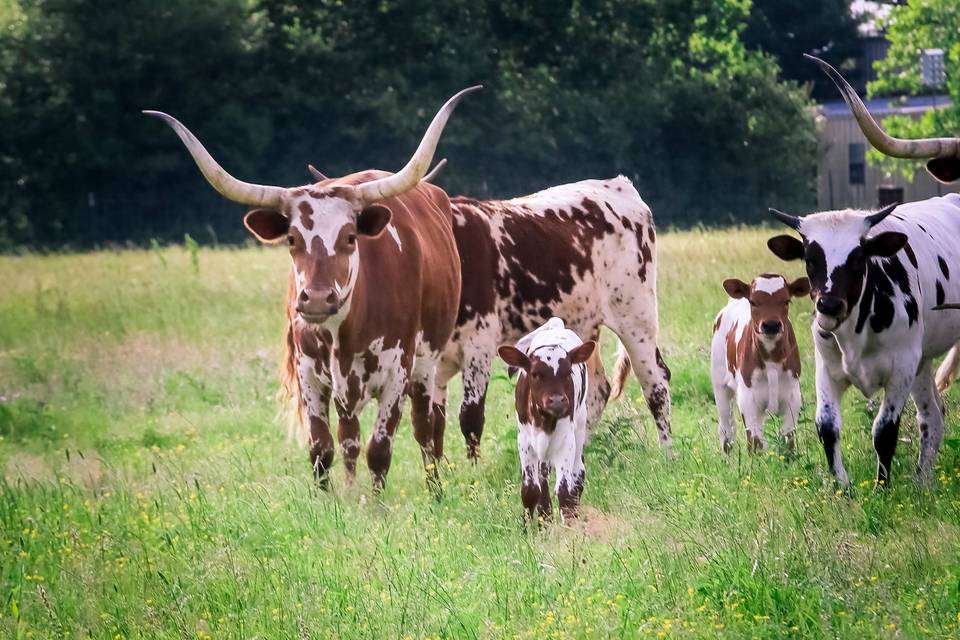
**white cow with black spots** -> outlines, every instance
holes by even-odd
[[[804,259],[815,303],[813,331],[816,361],[816,425],[830,468],[840,486],[850,483],[840,455],[841,399],[851,384],[868,397],[884,389],[883,402],[873,424],[873,440],[878,459],[877,483],[888,484],[904,403],[911,394],[916,404],[920,438],[917,472],[920,480],[928,479],[943,437],[944,422],[943,405],[934,384],[933,360],[946,352],[960,335],[960,313],[935,309],[945,299],[960,299],[960,197],[955,194],[919,202],[889,206],[876,213],[848,210],[813,214],[800,218],[773,210],[776,217],[799,233],[802,239],[780,235],[769,240],[768,247],[783,260]]]

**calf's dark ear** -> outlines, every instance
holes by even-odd
[[[938,180],[944,183],[950,183],[960,179],[960,158],[936,158],[928,161],[926,166],[928,171]]]
[[[768,239],[767,244],[768,248],[778,257],[787,261],[804,258],[804,247],[802,241],[789,235],[781,235]]]
[[[376,237],[380,235],[392,218],[392,213],[388,207],[380,204],[373,204],[365,207],[358,216],[356,222],[357,229],[360,234],[371,237]]]
[[[499,347],[498,352],[499,356],[509,365],[529,372],[530,365],[530,361],[527,355],[515,347],[507,345]]]
[[[864,241],[864,250],[868,256],[883,257],[892,257],[906,245],[908,238],[905,234],[898,232],[883,232]]]
[[[269,209],[255,209],[248,212],[244,218],[244,225],[257,239],[266,244],[275,244],[284,238],[289,230],[289,219],[277,210]]]
[[[593,354],[596,348],[596,342],[590,339],[567,353],[570,361],[571,365],[581,364],[587,361]]]
[[[731,298],[738,299],[748,297],[750,292],[750,285],[738,279],[732,278],[733,279],[728,279],[723,282],[723,287],[727,293]]]
[[[802,297],[808,295],[811,290],[811,286],[808,277],[802,277],[795,280],[787,286],[792,297]]]

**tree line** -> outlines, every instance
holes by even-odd
[[[446,129],[439,153],[451,160],[437,181],[451,194],[508,198],[567,181],[623,174],[633,180],[661,226],[760,221],[768,206],[802,211],[813,207],[816,145],[807,77],[783,78],[779,60],[798,56],[819,36],[822,55],[846,55],[839,44],[855,37],[855,22],[847,21],[846,3],[826,0],[797,3],[798,14],[839,17],[790,47],[770,35],[791,17],[777,16],[775,1],[715,0],[404,0],[294,2],[287,0],[0,0],[0,248],[80,248],[114,243],[176,240],[188,233],[202,242],[243,240],[240,209],[210,190],[174,134],[161,123],[140,114],[143,109],[165,110],[188,126],[227,170],[243,180],[288,186],[308,182],[307,162],[332,176],[372,167],[395,171],[406,161],[435,110],[454,91],[481,82],[486,89],[464,101]]]

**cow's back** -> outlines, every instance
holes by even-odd
[[[384,232],[375,238],[361,238],[361,254],[362,288],[359,282],[352,311],[362,315],[362,340],[385,336],[388,344],[394,335],[399,338],[408,337],[422,331],[424,340],[436,351],[442,350],[454,327],[461,286],[460,261],[452,231],[452,220],[449,200],[443,189],[421,182],[417,187],[399,196],[381,202],[391,210],[392,217]],[[387,175],[380,171],[367,171],[349,177],[357,176],[356,182],[363,182]]]
[[[872,231],[871,236],[888,230],[907,234],[909,244],[893,258],[879,262],[882,268],[873,270],[874,279],[886,280],[873,297],[880,297],[888,289],[891,305],[882,305],[873,299],[869,305],[861,301],[860,307],[852,315],[851,320],[859,323],[863,314],[871,312],[863,322],[864,327],[879,328],[878,338],[885,339],[884,333],[890,331],[911,332],[919,318],[923,324],[922,348],[925,356],[932,357],[942,355],[960,337],[960,311],[933,311],[934,306],[947,302],[960,302],[960,245],[956,240],[960,235],[960,194],[949,195],[901,205]],[[892,314],[886,313],[884,309],[892,309]]]
[[[461,197],[453,197],[454,231],[463,264],[464,283],[458,321],[459,328],[485,322],[484,317],[501,325],[500,341],[514,341],[553,315],[563,317],[575,332],[585,335],[600,325],[613,296],[649,296],[655,291],[655,233],[650,211],[628,179],[620,177],[609,180],[589,180],[555,187],[523,197],[499,201],[482,201]]]

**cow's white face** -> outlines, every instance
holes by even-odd
[[[291,189],[284,198],[280,210],[260,209],[250,211],[243,220],[246,226],[260,241],[273,244],[286,241],[293,263],[296,285],[296,309],[301,318],[309,323],[320,324],[341,319],[348,313],[352,294],[358,277],[360,260],[358,244],[361,237],[378,237],[392,218],[388,207],[377,204],[361,207],[350,187],[313,188]]]
[[[802,242],[790,236],[778,236],[767,241],[769,248],[779,257],[785,260],[804,258],[815,307],[815,318],[818,326],[825,331],[834,331],[848,318],[862,295],[868,262],[872,257],[891,257],[907,243],[907,235],[896,232],[882,232],[867,238],[871,226],[867,213],[845,210],[814,214],[801,218],[798,230],[803,238]]]

